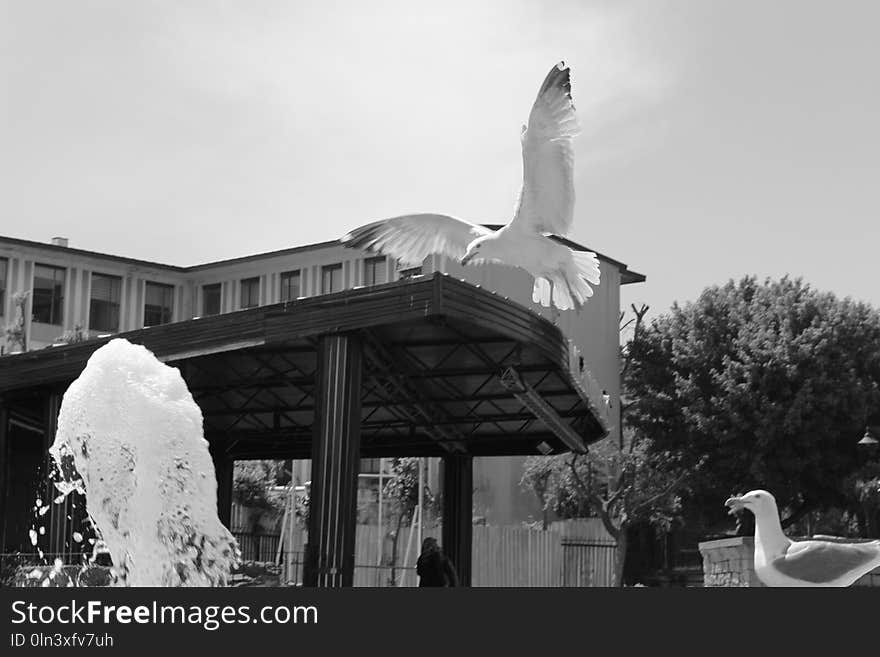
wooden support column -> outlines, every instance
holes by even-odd
[[[9,494],[8,488],[10,477],[10,463],[9,454],[10,450],[8,437],[9,427],[9,416],[8,407],[4,404],[2,399],[0,399],[0,552],[6,552],[6,501]]]
[[[309,518],[309,533],[304,574],[304,585],[314,587],[344,587],[353,586],[358,474],[359,470],[362,366],[362,344],[360,335],[348,333],[321,336],[319,345],[315,418],[313,426],[312,463]]]
[[[473,463],[473,457],[466,455],[449,455],[443,457],[443,504],[442,549],[452,562],[457,572],[460,586],[471,586],[472,545]]]
[[[231,519],[234,467],[234,460],[227,456],[225,441],[209,441],[209,449],[213,461],[217,486],[217,508],[218,518],[225,527],[231,530]]]

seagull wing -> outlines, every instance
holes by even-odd
[[[491,234],[491,230],[450,216],[439,214],[415,214],[396,217],[372,223],[353,230],[341,239],[342,244],[348,247],[366,249],[396,258],[404,265],[413,266],[420,265],[427,256],[433,254],[441,254],[456,259],[462,258],[465,254],[469,243],[478,237]]]
[[[523,184],[517,209],[511,224],[534,233],[553,233],[564,236],[572,226],[575,196],[573,178],[574,157],[572,139],[580,130],[571,97],[570,69],[561,61],[546,77],[531,111],[528,124],[521,136],[523,159]]]
[[[772,562],[772,566],[781,573],[795,579],[813,583],[822,583],[834,581],[851,573],[864,574],[880,563],[880,542],[862,543],[845,543],[821,540],[793,541],[785,554]]]

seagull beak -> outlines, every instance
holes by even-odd
[[[741,497],[732,497],[726,500],[725,505],[730,508],[729,515],[733,515],[740,512],[746,508],[743,502]]]
[[[464,255],[460,261],[460,264],[463,266],[467,265],[472,259],[473,257],[473,253],[468,253]]]

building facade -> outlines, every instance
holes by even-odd
[[[420,268],[400,268],[393,259],[343,247],[337,240],[187,267],[181,267],[72,248],[63,237],[44,243],[0,236],[0,326],[19,329],[20,340],[0,340],[0,353],[46,348],[75,336],[94,337],[296,299],[391,282],[407,276],[444,272],[519,302],[556,323],[576,347],[591,380],[602,389],[612,439],[619,439],[618,421],[620,388],[619,335],[620,286],[646,280],[622,263],[599,254],[602,281],[589,303],[579,312],[545,309],[531,302],[532,278],[522,270],[494,265],[465,268],[443,256],[428,256]],[[511,524],[541,517],[536,499],[519,485],[524,457],[476,458],[474,465],[474,513],[490,524]],[[365,509],[376,496],[378,477],[365,476],[362,494]],[[301,461],[294,466],[294,483],[301,484],[308,478],[309,464]],[[377,473],[382,466],[377,458],[363,461],[364,475]],[[435,489],[438,476],[436,463],[426,468],[426,484]],[[567,242],[572,248],[583,250],[581,245]]]

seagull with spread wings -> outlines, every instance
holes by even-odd
[[[560,310],[578,309],[594,294],[591,285],[598,286],[600,281],[599,261],[594,253],[574,250],[550,238],[549,234],[564,235],[571,229],[574,209],[573,158],[572,140],[579,130],[571,95],[570,70],[562,61],[546,75],[521,136],[524,175],[522,189],[513,219],[497,231],[443,214],[413,214],[378,221],[351,231],[340,240],[345,246],[365,249],[393,257],[406,266],[417,266],[430,254],[441,254],[460,261],[463,266],[496,263],[525,269],[534,277],[533,301],[549,308],[551,304]]]

